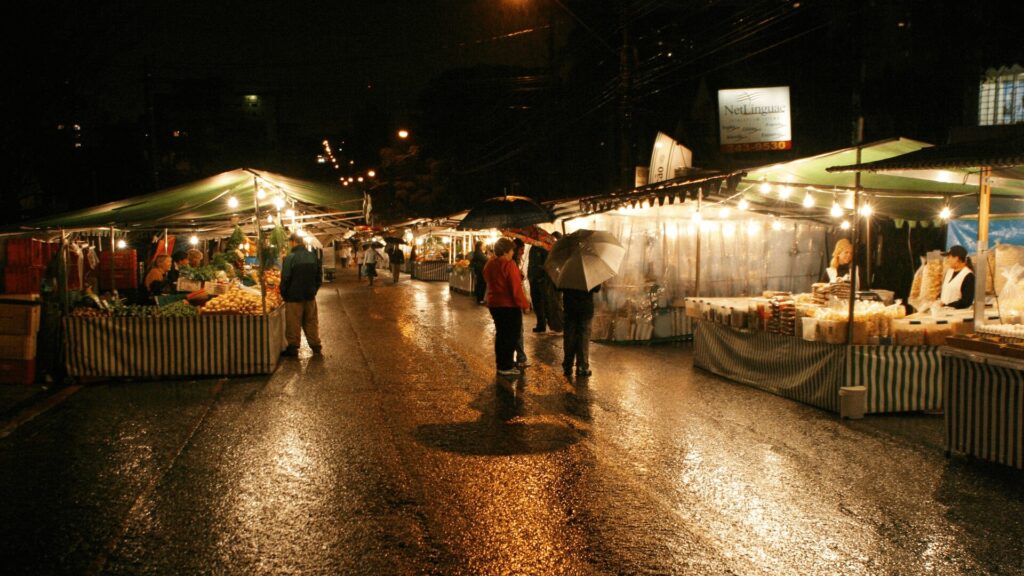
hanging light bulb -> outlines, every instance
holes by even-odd
[[[278,196],[273,199],[273,203],[275,207],[279,210],[284,207],[285,203],[285,201],[282,197]]]
[[[783,230],[782,229],[782,223],[780,220],[776,219],[774,221],[773,219],[771,226],[772,230],[777,231]]]
[[[770,184],[765,181],[761,181],[763,182],[759,185],[759,191],[763,194],[768,194],[770,193],[772,188]]]
[[[951,218],[952,214],[951,210],[948,206],[944,206],[940,212],[939,217],[944,220],[947,220]]]
[[[753,221],[749,221],[746,226],[746,230],[747,234],[751,236],[755,235],[759,233],[761,229],[760,223]]]
[[[295,219],[295,211],[290,208],[286,210],[285,214],[287,218]]]
[[[266,192],[263,187],[259,187],[257,190],[257,198],[261,200],[265,198],[266,196]]]
[[[844,208],[851,211],[854,207],[855,202],[854,201],[854,194],[849,194],[844,202]]]
[[[719,210],[719,217],[724,220],[728,218],[731,212],[730,208],[727,206],[722,206]]]
[[[840,225],[841,229],[845,230],[849,230],[851,226],[849,221],[847,220],[843,220]]]
[[[274,222],[273,216],[268,214],[267,218],[267,222],[271,224],[275,223]]]
[[[233,197],[229,197],[227,202],[229,207],[233,209],[237,208],[239,204],[239,203],[238,199],[232,196]]]
[[[199,242],[199,238],[195,235],[191,235],[189,239],[189,244],[193,246],[197,246]]]
[[[117,247],[118,249],[122,249],[126,248],[127,245],[125,240],[121,239],[117,241]]]
[[[843,213],[842,209],[838,203],[834,201],[832,206],[830,210],[830,215],[834,218],[839,218]]]
[[[748,209],[749,207],[749,202],[744,198],[742,198],[739,202],[737,206],[739,210],[743,210],[744,211]]]
[[[807,192],[801,204],[806,208],[811,208],[815,205],[815,201],[813,197],[810,192]]]
[[[793,190],[788,186],[784,185],[780,186],[778,194],[780,199],[787,200],[790,196]]]
[[[702,222],[703,218],[700,211],[698,210],[693,213],[693,214],[692,218],[693,222],[698,223]]]
[[[872,216],[873,210],[870,204],[865,204],[860,207],[860,214],[866,218]]]

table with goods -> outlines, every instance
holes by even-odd
[[[974,332],[973,311],[933,307],[922,313],[907,315],[902,303],[859,299],[855,301],[852,334],[849,322],[849,284],[814,284],[809,294],[767,292],[756,298],[690,298],[686,300],[687,314],[699,324],[694,336],[694,365],[720,376],[830,411],[839,412],[841,389],[855,390],[865,396],[865,413],[943,410],[941,347],[952,337]]]
[[[200,287],[179,299],[160,305],[127,304],[115,299],[104,299],[87,292],[76,301],[69,315],[64,318],[64,341],[65,365],[69,375],[77,377],[121,377],[144,378],[260,374],[271,373],[276,367],[284,343],[284,306],[276,284],[277,275],[268,273],[265,300],[258,287],[248,287],[238,280],[201,282]]]
[[[470,266],[469,260],[463,259],[457,261],[451,268],[450,276],[448,278],[450,289],[456,292],[463,294],[472,295],[474,287],[474,274]]]

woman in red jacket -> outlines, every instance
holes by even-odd
[[[512,241],[506,238],[501,238],[495,242],[493,249],[495,256],[484,266],[484,275],[487,287],[486,302],[495,323],[496,334],[495,341],[495,354],[498,375],[513,376],[520,374],[514,363],[513,357],[518,339],[522,329],[522,313],[529,308],[529,303],[523,291],[521,273],[512,259],[515,247]]]

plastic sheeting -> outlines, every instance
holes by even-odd
[[[596,300],[598,312],[620,319],[617,326],[609,326],[608,339],[648,339],[651,331],[637,330],[636,325],[652,324],[660,309],[683,306],[682,298],[698,295],[711,297],[760,295],[764,290],[808,292],[812,283],[817,282],[825,261],[825,228],[811,221],[781,220],[775,230],[773,218],[735,210],[723,215],[718,206],[705,206],[700,222],[694,219],[695,204],[632,208],[569,220],[565,227],[568,233],[580,228],[610,231],[627,249],[618,276],[605,283]],[[698,233],[700,237],[700,279],[697,287]],[[629,319],[630,328],[623,328],[623,318]]]

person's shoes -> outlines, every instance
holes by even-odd
[[[317,345],[315,346],[311,346],[311,348],[314,354],[321,354],[322,352],[322,345]]]
[[[567,378],[571,378],[572,376],[572,369],[571,367],[565,368],[567,367],[563,367],[563,375]]]
[[[298,357],[298,347],[288,346],[285,350],[281,352],[281,356],[294,357]]]
[[[517,368],[513,367],[513,368],[502,370],[504,369],[498,369],[496,374],[503,376],[517,376],[522,372]]]
[[[527,360],[523,359],[524,360],[517,361],[515,365],[519,368],[523,368],[531,366],[530,365]]]
[[[535,333],[541,333],[546,332],[547,329],[544,327],[535,327],[532,331]]]
[[[590,369],[580,370],[578,369],[575,374],[579,377],[587,377],[592,375],[592,371]]]

